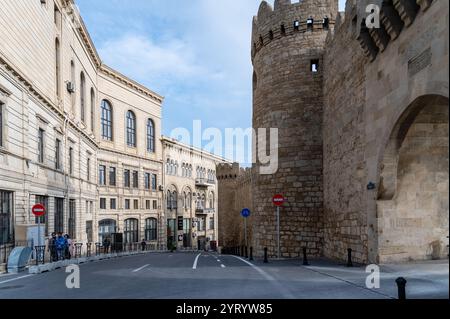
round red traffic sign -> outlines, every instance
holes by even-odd
[[[41,216],[45,215],[46,211],[45,206],[44,206],[41,204],[37,204],[32,207],[32,213],[36,216]]]
[[[282,206],[284,204],[285,200],[284,196],[279,194],[273,197],[273,204],[276,206]]]

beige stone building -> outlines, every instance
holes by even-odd
[[[217,165],[226,162],[222,158],[176,141],[172,139],[163,137],[162,141],[165,170],[164,177],[164,208],[167,221],[167,244],[169,248],[176,247],[180,249],[215,249],[218,244],[219,219],[218,208],[218,185],[216,169]]]
[[[275,0],[274,7],[263,1],[253,23],[252,50],[254,97],[253,128],[279,128],[279,169],[274,175],[259,175],[259,164],[254,166],[251,187],[253,211],[251,244],[259,256],[267,246],[270,256],[277,256],[275,208],[271,201],[272,195],[283,194],[287,200],[281,211],[281,257],[298,257],[305,246],[309,255],[345,260],[348,250],[352,248],[354,260],[363,263],[375,263],[448,258],[449,207],[448,136],[449,56],[449,2],[433,0],[403,0],[347,1],[345,12],[339,13],[337,0],[306,0],[296,3],[286,0]],[[376,4],[380,10],[380,27],[370,29],[365,25],[367,4]],[[227,197],[233,201],[237,193],[228,190]],[[235,233],[226,235],[232,240],[240,237]]]
[[[72,0],[0,0],[0,170],[0,246],[14,241],[14,225],[33,224],[37,221],[31,214],[31,205],[42,202],[47,208],[47,214],[42,220],[48,234],[55,231],[67,232],[76,240],[82,242],[100,241],[113,232],[123,232],[126,241],[136,242],[144,239],[165,247],[162,201],[162,147],[160,142],[162,97],[102,63]],[[26,22],[27,28],[19,21]]]

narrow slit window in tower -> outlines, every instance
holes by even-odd
[[[281,25],[280,29],[282,37],[283,36],[287,35],[286,34],[286,30],[284,25],[285,24]]]
[[[313,29],[314,21],[313,17],[311,15],[307,20],[307,28],[308,30],[312,30]]]
[[[323,29],[328,30],[329,28],[329,20],[328,16],[325,16],[323,20]]]
[[[317,73],[319,70],[319,60],[317,59],[312,59],[311,62],[311,72],[313,73]]]

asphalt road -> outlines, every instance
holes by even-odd
[[[80,289],[70,289],[66,288],[66,279],[69,274],[63,269],[37,275],[20,274],[0,276],[0,299],[162,299],[326,299],[390,299],[396,297],[395,277],[399,274],[407,274],[409,281],[408,294],[415,298],[448,298],[448,263],[414,265],[406,269],[389,268],[382,274],[381,289],[371,290],[365,287],[366,274],[364,268],[349,268],[324,261],[317,261],[315,266],[303,267],[299,261],[274,261],[265,265],[261,261],[249,262],[243,258],[204,253],[155,253],[88,263],[80,265]]]

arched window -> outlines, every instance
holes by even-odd
[[[183,208],[187,208],[187,195],[185,191],[183,194]]]
[[[147,148],[148,152],[154,153],[155,151],[155,128],[153,120],[149,119],[148,118],[147,125]]]
[[[177,176],[178,174],[178,162],[175,162],[174,169],[174,175]]]
[[[168,191],[167,196],[167,209],[172,209],[172,205],[171,207],[172,201],[172,195],[170,191]]]
[[[185,177],[185,165],[186,164],[182,163],[182,177]]]
[[[109,238],[107,239],[111,240],[111,235],[117,231],[116,222],[115,220],[109,219],[104,219],[106,220],[101,220],[99,223],[99,242],[102,243],[104,239]]]
[[[145,236],[145,240],[148,241],[156,241],[157,239],[157,219],[155,218],[148,218],[147,220],[146,218]]]
[[[204,209],[205,207],[206,201],[206,197],[204,193],[201,198],[201,208]]]
[[[126,116],[127,122],[127,145],[130,147],[136,147],[136,118],[135,114],[131,111],[128,111]]]
[[[178,201],[177,203],[178,199],[178,195],[176,191],[174,191],[172,195],[172,209],[177,209],[178,207],[177,208]]]
[[[91,99],[90,104],[90,118],[91,132],[94,133],[95,129],[95,104],[96,106],[95,99],[95,93],[94,88],[91,88],[90,99]]]
[[[215,205],[215,200],[213,191],[210,195],[209,204],[209,208],[213,209]]]
[[[126,219],[124,225],[124,239],[125,243],[135,243],[139,242],[139,233],[138,226],[139,228],[139,223],[137,219]]]
[[[81,120],[84,124],[85,120],[85,103],[86,95],[85,97],[86,90],[85,77],[84,72],[81,72],[80,77],[80,114]]]
[[[171,160],[167,159],[166,168],[166,174],[168,174],[169,176],[170,172],[170,161]]]
[[[192,165],[190,165],[189,170],[189,177],[192,177],[193,169]]]
[[[187,195],[187,203],[186,208],[191,209],[192,205],[192,197],[190,191]]]
[[[112,127],[113,123],[112,112],[112,108],[111,104],[107,101],[103,100],[101,104],[101,124],[102,138],[108,141],[112,141],[113,140]]]
[[[61,70],[60,59],[61,61],[60,54],[60,44],[58,39],[56,39],[55,42],[55,82],[56,88],[55,86],[56,92],[56,94],[58,98],[61,98]]]

